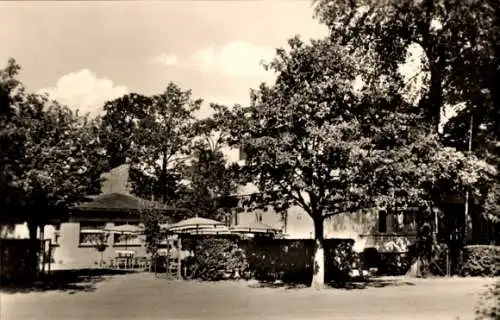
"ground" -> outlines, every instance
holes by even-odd
[[[494,279],[470,278],[422,279],[388,278],[380,279],[370,283],[358,285],[349,289],[326,289],[320,292],[306,288],[290,288],[245,282],[228,282],[210,283],[178,281],[156,278],[151,273],[110,275],[103,276],[73,279],[64,283],[60,281],[57,287],[14,289],[4,288],[0,296],[0,320],[30,319],[231,319],[426,319],[474,319],[474,308],[477,304],[479,294],[485,290],[485,285],[493,283]]]

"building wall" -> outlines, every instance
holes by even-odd
[[[403,252],[408,250],[408,246],[414,243],[415,237],[406,235],[402,233],[396,233],[393,227],[395,218],[391,215],[387,215],[385,231],[380,233],[379,228],[379,214],[377,210],[340,214],[327,219],[324,223],[324,237],[329,238],[352,239],[355,241],[354,250],[360,252],[367,248],[375,248],[380,252],[394,251]],[[303,210],[299,207],[293,207],[288,210],[287,227],[285,233],[287,238],[296,239],[310,239],[314,237],[314,226],[311,217]],[[261,210],[253,210],[255,211],[245,212],[238,215],[238,223],[245,224],[257,221],[259,216],[261,216],[261,222],[276,228],[283,230],[284,224],[281,218],[281,215],[271,210],[265,212]]]
[[[97,267],[100,259],[100,253],[92,246],[80,244],[80,224],[77,220],[71,222],[61,223],[58,230],[55,226],[49,225],[45,226],[44,231],[44,240],[50,239],[53,245],[52,250],[53,263],[51,264],[51,268],[56,269],[81,268]],[[111,234],[107,240],[107,247],[103,254],[103,258],[106,264],[109,265],[110,260],[118,256],[118,251],[131,250],[136,252],[135,257],[147,256],[145,245],[135,245],[128,243],[126,247],[124,244],[117,245],[113,243],[113,235]],[[0,230],[2,238],[19,239],[29,239],[28,229],[26,224],[19,224],[9,228],[3,225]],[[114,222],[107,222],[104,227],[110,228],[114,226]],[[38,230],[38,239],[41,233]]]
[[[69,222],[60,224],[59,237],[56,245],[53,250],[54,268],[81,268],[98,266],[102,254],[92,245],[86,244],[80,244],[80,222]],[[134,244],[132,239],[126,244],[114,244],[114,236],[111,232],[107,239],[107,247],[102,253],[105,266],[109,266],[111,259],[116,258],[120,251],[135,251],[135,257],[146,257],[147,255],[143,237],[139,236],[140,245]],[[110,228],[114,227],[114,222],[106,222],[104,228]]]

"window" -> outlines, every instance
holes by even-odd
[[[103,222],[85,221],[81,221],[80,225],[79,244],[83,246],[94,246],[99,243],[107,241],[107,237],[104,231],[105,223]]]
[[[139,236],[140,235],[134,234],[118,233],[114,233],[113,238],[113,245],[116,246],[134,246],[141,245],[141,240]]]
[[[414,211],[402,211],[394,214],[394,216],[392,220],[392,228],[393,232],[400,233],[408,233],[415,232],[416,230],[416,212]]]
[[[115,231],[117,232],[113,232],[113,246],[125,246],[123,247],[141,245],[142,243],[140,235],[137,233],[127,232],[123,232]],[[130,221],[119,221],[121,222],[116,222],[114,223],[115,227],[124,226],[124,225],[129,226],[138,226],[138,224]]]

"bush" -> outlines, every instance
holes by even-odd
[[[229,239],[209,237],[206,238],[192,239],[190,245],[194,252],[194,256],[186,259],[187,274],[187,278],[192,279],[200,279],[208,281],[214,281],[221,280],[227,277],[233,276],[232,272],[238,269],[241,273],[248,269],[244,252],[237,246],[236,242]]]
[[[472,246],[465,246],[463,253],[463,261],[460,272],[462,276],[485,276],[492,277],[499,276],[500,272],[498,267],[500,264],[500,246],[484,245],[476,245]]]
[[[411,264],[411,259],[407,253],[391,252],[386,253],[382,253],[380,256],[380,263],[378,269],[378,274],[381,275],[397,276],[406,274],[410,268]]]
[[[258,239],[244,244],[250,269],[256,280],[263,281],[271,281],[280,280],[287,283],[305,284],[309,284],[312,279],[313,270],[312,264],[314,249],[314,240]],[[350,271],[355,262],[359,262],[352,249],[354,241],[349,239],[327,239],[324,244],[325,248],[325,281],[342,283],[348,280]]]
[[[293,240],[258,238],[248,241],[239,241],[210,237],[185,240],[182,244],[194,251],[194,256],[185,260],[188,271],[188,279],[219,280],[225,277],[230,270],[239,269],[241,277],[248,279],[253,278],[260,281],[273,281],[280,280],[287,283],[309,284],[313,273],[312,264],[314,244],[314,240]],[[353,264],[360,262],[352,250],[354,240],[328,239],[325,243],[325,265],[326,269],[325,280],[329,282],[343,283],[348,280]]]
[[[354,253],[353,248],[354,240],[349,240],[331,239],[325,243],[326,258],[325,265],[326,269],[325,280],[328,282],[333,282],[342,285],[349,280],[350,273],[354,265],[359,266],[359,257]]]

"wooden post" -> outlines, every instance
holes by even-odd
[[[178,262],[177,269],[177,276],[178,280],[181,280],[182,277],[181,272],[181,252],[182,248],[181,237],[179,233],[178,238],[178,248],[177,253],[178,251],[177,264]]]
[[[450,252],[450,246],[449,244],[447,248],[446,261],[446,269],[447,277],[450,277],[451,273],[451,269]],[[450,235],[450,245],[452,242],[452,235]]]
[[[167,248],[165,262],[166,260],[166,273],[167,277],[168,277],[172,276],[170,274],[170,251],[171,239],[167,233],[166,240]]]
[[[439,231],[439,220],[437,210],[433,210],[434,212],[435,227],[434,230],[436,236],[436,238]]]

